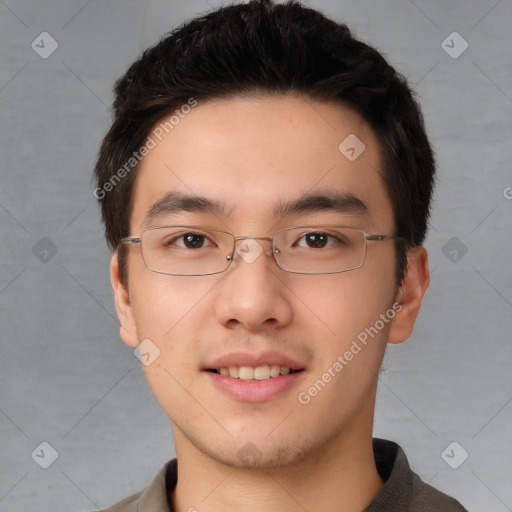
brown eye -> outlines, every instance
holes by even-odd
[[[185,247],[190,248],[200,248],[203,246],[206,239],[205,236],[197,233],[185,233],[187,234],[182,235]]]
[[[325,247],[328,241],[328,235],[324,233],[308,233],[305,237],[306,242],[309,247],[314,248],[321,248]]]

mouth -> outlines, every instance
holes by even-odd
[[[209,383],[226,396],[238,402],[264,402],[284,396],[299,384],[307,370],[306,366],[283,354],[272,351],[257,354],[237,352],[225,355],[211,362],[207,366],[202,368],[202,372],[208,379]]]

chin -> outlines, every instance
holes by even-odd
[[[302,445],[288,441],[285,446],[282,445],[278,446],[269,442],[256,444],[249,441],[232,443],[227,447],[209,446],[205,449],[198,448],[208,457],[220,463],[233,468],[245,469],[249,469],[257,471],[269,471],[282,469],[295,464],[306,458],[310,451],[307,446]]]

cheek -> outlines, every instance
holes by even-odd
[[[208,294],[213,285],[208,279],[188,276],[181,277],[164,275],[151,272],[144,268],[144,272],[135,278],[130,285],[133,312],[138,331],[139,337],[146,337],[158,339],[162,342],[173,339],[175,332],[179,332],[189,323],[191,318],[196,319],[196,326],[199,317],[206,314],[204,309],[208,300]]]
[[[318,421],[320,428],[335,427],[355,411],[368,404],[371,399],[387,340],[387,334],[394,311],[390,310],[393,293],[393,275],[387,285],[377,284],[379,280],[368,268],[363,271],[330,276],[325,283],[319,285],[315,292],[309,292],[307,304],[329,328],[327,335],[317,337],[315,341],[315,355],[316,363],[313,371],[301,389],[301,395],[297,397],[305,415],[312,418],[323,418]],[[305,289],[296,294],[302,297]],[[326,415],[325,410],[331,411]]]
[[[206,322],[212,317],[209,310],[208,293],[213,285],[203,282],[191,281],[192,278],[169,276],[154,274],[138,280],[132,289],[133,297],[132,304],[139,340],[150,340],[150,345],[157,355],[151,364],[142,366],[149,385],[162,408],[167,411],[185,407],[190,396],[186,391],[197,374],[197,353],[199,349],[199,335],[206,326]]]
[[[131,289],[133,313],[136,325],[139,341],[148,339],[157,346],[158,357],[154,365],[143,367],[150,384],[159,382],[161,376],[166,380],[170,377],[155,371],[159,368],[164,369],[182,381],[192,378],[197,370],[197,355],[201,350],[201,339],[214,330],[214,304],[211,294],[215,292],[215,286],[220,276],[185,277],[169,276],[147,272],[134,281]]]
[[[301,298],[305,305],[319,321],[319,326],[323,324],[326,328],[327,335],[317,340],[322,347],[324,353],[332,353],[342,350],[365,329],[371,327],[391,306],[394,290],[394,275],[388,272],[394,269],[390,264],[390,269],[379,268],[377,274],[370,264],[362,268],[351,272],[322,276],[322,279],[317,278],[314,285],[303,282],[294,287],[297,295]],[[389,275],[389,279],[383,279],[381,275]]]

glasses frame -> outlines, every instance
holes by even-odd
[[[150,227],[144,230],[139,237],[126,237],[121,239],[118,245],[135,245],[140,244],[141,248],[141,252],[145,267],[150,271],[158,274],[188,277],[213,275],[225,272],[230,268],[233,261],[237,242],[243,240],[266,240],[272,243],[272,250],[266,252],[267,255],[271,255],[279,268],[285,272],[289,273],[307,275],[322,275],[343,273],[358,269],[363,267],[366,260],[368,241],[374,241],[405,240],[404,238],[395,235],[383,234],[368,234],[362,229],[354,226],[326,224],[316,225],[305,225],[288,227],[274,232],[271,237],[239,236],[237,237],[231,233],[220,229],[206,226],[190,225],[170,225]],[[151,268],[147,265],[142,246],[142,237],[145,232],[150,231],[170,228],[176,228],[207,229],[226,234],[231,236],[233,240],[233,248],[231,252],[226,255],[227,265],[225,269],[215,272],[196,274],[177,274],[158,271]],[[364,247],[364,253],[361,264],[359,266],[339,271],[325,272],[303,272],[291,271],[283,268],[279,263],[276,257],[279,253],[279,249],[275,249],[273,245],[274,238],[276,234],[293,229],[312,228],[346,228],[356,230],[360,232],[364,235],[365,242]]]

